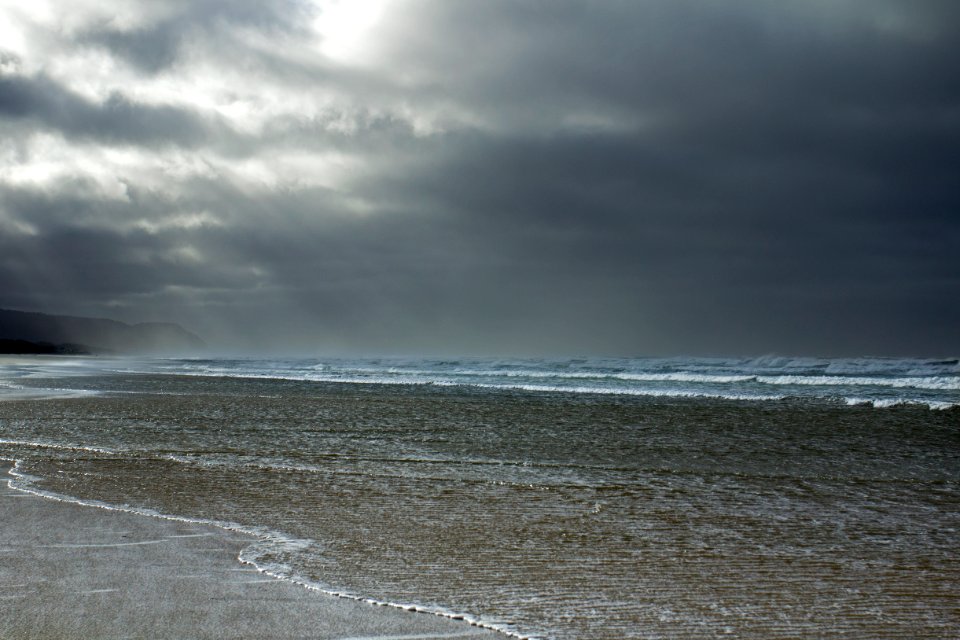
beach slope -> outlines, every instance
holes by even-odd
[[[0,638],[35,639],[84,638],[351,639],[380,640],[505,637],[457,620],[368,604],[318,593],[265,575],[236,560],[241,549],[255,541],[251,536],[209,526],[173,521],[55,501],[10,488],[0,483],[0,626]],[[10,463],[1,463],[0,472],[6,473]]]

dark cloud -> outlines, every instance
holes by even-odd
[[[86,138],[106,143],[193,146],[207,143],[216,130],[223,128],[219,123],[208,121],[194,113],[180,108],[142,104],[131,100],[120,93],[113,93],[102,103],[91,101],[63,87],[42,75],[34,77],[13,75],[0,78],[0,117],[27,122],[39,127],[55,130],[68,137]]]
[[[236,59],[272,101],[251,108],[261,124],[240,129],[197,107],[148,105],[116,93],[90,101],[50,74],[18,72],[0,76],[0,124],[29,126],[102,145],[138,145],[162,158],[170,146],[192,155],[165,160],[164,168],[119,173],[120,196],[93,179],[66,178],[52,185],[0,183],[1,305],[137,319],[171,318],[200,331],[274,348],[643,354],[689,352],[904,353],[948,355],[960,349],[960,193],[953,184],[960,168],[960,86],[952,62],[960,57],[959,11],[954,3],[859,2],[589,3],[565,1],[547,3],[411,2],[383,16],[363,63],[345,65],[306,48],[309,7],[290,4],[202,3],[135,30],[88,28],[75,40],[82,46],[104,47],[150,76],[187,77],[192,67]],[[239,41],[230,24],[275,38],[278,46],[265,50]]]
[[[86,34],[85,41],[95,45],[103,46],[141,70],[150,73],[156,73],[174,64],[180,55],[180,47],[183,35],[182,30],[186,25],[168,22],[151,29],[140,29],[128,31],[113,29],[103,29]]]
[[[106,48],[116,56],[144,72],[153,74],[166,70],[182,60],[184,44],[194,42],[207,46],[230,38],[221,31],[229,27],[246,27],[282,37],[302,32],[303,21],[312,14],[307,4],[293,0],[263,0],[255,2],[242,2],[218,0],[195,0],[191,2],[167,3],[168,14],[163,18],[149,24],[132,28],[119,28],[113,20],[106,20],[83,31],[78,39],[81,43]]]

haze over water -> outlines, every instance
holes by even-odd
[[[456,614],[521,635],[554,638],[745,637],[850,636],[952,638],[960,633],[956,615],[960,585],[960,460],[960,368],[954,359],[630,359],[70,360],[41,359],[4,367],[2,379],[10,394],[31,390],[46,397],[3,402],[0,418],[0,455],[21,460],[19,483],[62,495],[180,516],[241,525],[267,536],[245,556],[265,569],[350,596]]]

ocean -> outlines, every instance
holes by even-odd
[[[0,363],[0,457],[16,460],[13,485],[60,499],[219,524],[259,536],[241,558],[267,572],[327,593],[457,617],[519,637],[553,639],[866,637],[960,638],[960,365],[956,359],[770,358],[502,359],[483,358],[229,359],[19,358]]]

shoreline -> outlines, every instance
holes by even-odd
[[[347,640],[505,637],[498,632],[455,619],[329,595],[265,573],[239,559],[243,550],[257,542],[257,536],[208,524],[183,521],[55,499],[15,487],[14,461],[3,459],[0,470],[9,480],[0,487],[0,600],[0,636],[25,640],[80,637],[115,638],[207,638],[262,639],[324,638]]]
[[[472,623],[516,637],[621,638],[692,636],[708,632],[763,638],[832,633],[871,637],[952,637],[956,552],[957,459],[949,455],[956,435],[956,414],[917,407],[883,409],[847,406],[829,398],[760,404],[728,401],[629,401],[596,396],[490,392],[428,385],[405,388],[291,380],[281,376],[320,366],[314,361],[272,362],[219,363],[90,367],[10,367],[9,378],[17,385],[88,390],[94,397],[0,403],[0,457],[17,461],[12,486],[60,500],[173,520],[188,525],[210,525],[253,537],[227,555],[306,590],[400,610],[415,602],[423,612]],[[922,384],[949,389],[958,376],[934,362]],[[183,369],[264,373],[257,379],[181,375]],[[890,385],[913,384],[911,363],[898,363]],[[420,363],[438,375],[460,363]],[[144,553],[171,540],[121,548]],[[844,375],[859,376],[863,363],[844,363]],[[392,375],[384,362],[373,373]],[[357,638],[353,633],[318,637]]]

